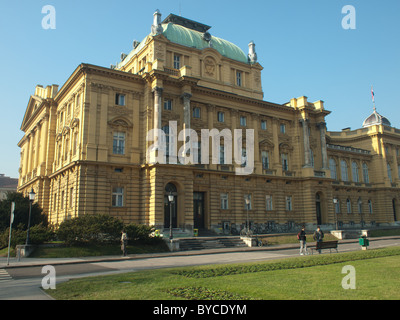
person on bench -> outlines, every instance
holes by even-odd
[[[314,233],[313,235],[313,239],[316,241],[316,245],[318,248],[318,243],[322,242],[324,237],[324,233],[323,232],[320,228],[320,226],[317,226],[317,228]],[[321,249],[318,249],[319,254],[321,254]]]

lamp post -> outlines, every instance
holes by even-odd
[[[247,213],[247,237],[249,234],[249,229],[250,231],[249,226],[249,207],[250,201],[249,196],[245,196],[245,200]]]
[[[26,245],[29,245],[29,240],[30,226],[31,218],[32,204],[35,199],[35,195],[36,195],[32,188],[30,193],[29,194],[29,210],[28,227],[27,232]]]
[[[171,191],[170,194],[169,193],[168,198],[170,206],[170,228],[169,237],[171,241],[173,238],[172,221],[173,223],[172,214],[172,204],[174,200],[174,196]]]
[[[336,230],[338,230],[338,218],[337,213],[336,206],[338,202],[338,199],[337,198],[333,198],[334,207],[335,215]]]

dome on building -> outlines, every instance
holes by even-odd
[[[363,127],[367,127],[375,125],[380,125],[391,126],[391,124],[389,120],[385,117],[381,115],[377,112],[375,108],[374,107],[374,112],[368,117],[365,120],[363,124]]]
[[[178,44],[202,50],[210,47],[218,51],[222,56],[238,61],[245,63],[248,63],[248,58],[246,54],[236,45],[226,40],[210,35],[207,31],[203,33],[193,29],[185,27],[181,25],[169,22],[169,23],[162,23],[163,32],[162,34],[170,41]]]

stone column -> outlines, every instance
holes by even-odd
[[[320,130],[321,147],[322,159],[322,169],[329,169],[327,152],[326,137],[326,123],[324,122],[322,122],[318,124],[318,126]]]
[[[154,115],[153,120],[154,118],[154,124],[153,129],[157,130],[162,128],[161,127],[162,105],[162,96],[163,88],[157,87],[156,86],[153,90],[154,94]]]
[[[190,158],[194,160],[192,156],[193,155],[193,151],[190,145],[188,145],[191,141],[190,136],[189,138],[190,133],[191,115],[191,107],[190,100],[192,96],[190,93],[183,93],[181,97],[182,97],[183,100],[184,114],[183,120],[184,144],[183,152],[181,156],[185,159],[187,156],[187,151],[190,150],[190,154],[191,156]]]
[[[304,167],[311,167],[311,157],[310,148],[309,135],[308,124],[309,120],[307,119],[301,119],[300,122],[302,124],[303,130],[304,151],[305,159],[305,163]]]

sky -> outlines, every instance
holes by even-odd
[[[45,86],[55,84],[62,86],[81,62],[107,67],[118,62],[122,52],[129,54],[134,40],[142,40],[150,33],[154,10],[159,9],[163,19],[172,13],[212,26],[209,32],[213,35],[235,43],[247,54],[249,41],[255,41],[259,64],[263,65],[262,80],[265,101],[284,104],[294,97],[307,96],[310,102],[323,100],[326,109],[332,112],[326,119],[328,131],[339,131],[347,126],[357,130],[372,112],[371,85],[374,89],[377,111],[388,118],[394,127],[400,128],[398,95],[400,87],[400,0],[254,0],[250,1],[226,0],[155,0],[149,1],[127,0],[112,1],[104,0],[16,0],[10,1],[0,0],[0,173],[17,179],[20,160],[20,150],[17,145],[24,134],[20,129],[29,99],[38,84]],[[50,12],[42,10],[47,4],[55,8],[55,29],[44,29],[41,23]],[[351,12],[342,10],[348,4],[355,9]]]

